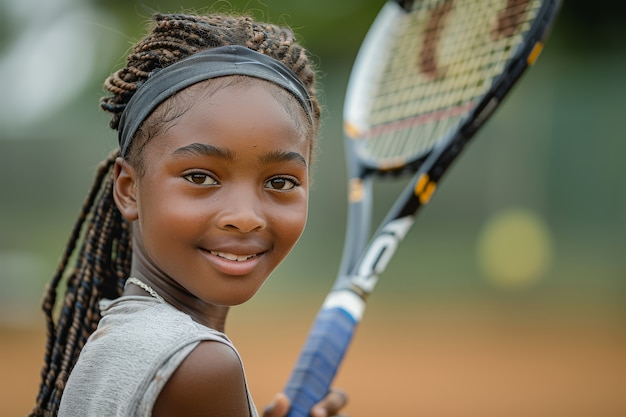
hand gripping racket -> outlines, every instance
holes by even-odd
[[[350,76],[344,108],[345,145],[348,162],[348,221],[343,256],[337,280],[318,313],[285,390],[292,403],[289,417],[307,417],[311,408],[326,395],[364,311],[367,297],[372,291],[398,245],[414,222],[418,210],[428,203],[442,177],[467,143],[491,115],[522,74],[538,58],[560,5],[560,0],[448,0],[398,1],[388,0],[373,23],[360,49]],[[371,238],[370,233],[373,178],[392,173],[413,176]]]

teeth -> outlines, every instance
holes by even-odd
[[[233,261],[237,261],[239,262],[247,260],[255,256],[256,255],[237,255],[229,253],[221,252],[210,251],[211,254]]]

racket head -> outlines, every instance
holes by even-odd
[[[525,68],[534,62],[560,5],[559,0],[416,0],[412,1],[388,1],[376,18],[357,55],[348,86],[344,106],[344,129],[348,158],[353,171],[360,171],[359,176],[372,173],[415,171],[433,149],[455,140],[468,139],[491,114]]]

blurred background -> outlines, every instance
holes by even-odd
[[[431,203],[426,207],[380,281],[336,383],[349,391],[352,400],[346,412],[355,417],[390,415],[469,416],[626,416],[626,188],[622,158],[626,153],[623,126],[626,115],[626,3],[613,0],[598,2],[567,0],[542,56],[453,168]],[[341,125],[343,93],[358,46],[383,2],[379,0],[305,1],[281,0],[212,1],[176,0],[0,0],[0,76],[3,98],[0,102],[0,366],[4,376],[0,392],[0,416],[25,415],[30,409],[36,396],[44,345],[44,321],[39,305],[44,286],[54,270],[100,160],[116,146],[116,137],[98,103],[104,78],[121,66],[131,45],[141,37],[153,11],[247,11],[259,19],[291,26],[318,63],[325,112],[307,230],[294,251],[252,302],[234,309],[228,331],[241,351],[258,407],[264,406],[282,388],[312,320],[334,278],[340,260],[345,220],[345,178]],[[399,187],[389,181],[376,190],[393,198]]]

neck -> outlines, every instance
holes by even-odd
[[[153,289],[166,302],[181,311],[189,315],[195,321],[218,331],[224,332],[226,320],[229,311],[229,307],[207,303],[192,294],[166,274],[161,271],[157,271],[150,267],[151,263],[145,261],[145,259],[140,259],[142,251],[134,251],[130,276],[138,279]],[[152,297],[148,292],[135,285],[128,285],[124,291],[124,295],[144,295]],[[143,268],[138,266],[143,264]]]

